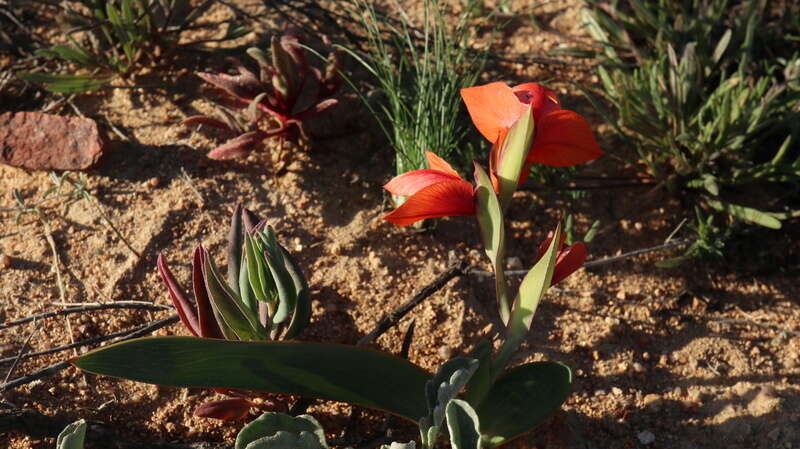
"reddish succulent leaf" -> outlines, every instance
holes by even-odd
[[[411,196],[415,194],[419,191],[431,185],[447,181],[461,181],[460,176],[433,169],[423,169],[410,171],[395,177],[387,183],[384,187],[390,193],[397,196]]]
[[[183,121],[181,124],[185,126],[196,125],[202,125],[228,131],[232,131],[229,125],[223,121],[213,118],[205,116],[192,116]]]
[[[297,115],[297,120],[302,120],[313,117],[338,104],[338,99],[327,99],[318,103],[312,108],[305,111]]]
[[[245,398],[231,398],[227,399],[207,402],[199,406],[194,412],[194,416],[219,419],[225,421],[232,421],[241,420],[247,417],[250,409],[254,405]]]
[[[201,245],[198,245],[195,250],[193,260],[193,274],[192,278],[195,297],[197,304],[197,312],[199,327],[199,336],[206,338],[224,338],[223,332],[220,328],[215,312],[212,307],[205,284],[204,277],[202,269],[204,261],[204,251]]]
[[[229,159],[246,156],[253,151],[254,147],[270,135],[262,131],[251,131],[233,139],[218,147],[208,153],[208,157],[214,159]]]
[[[194,305],[189,300],[169,269],[165,257],[160,253],[157,259],[157,268],[162,280],[167,288],[175,308],[181,321],[189,330],[195,336],[200,336],[200,328],[197,315],[194,309]]]
[[[223,90],[227,93],[237,98],[242,101],[248,102],[262,91],[264,90],[260,82],[249,70],[247,73],[238,75],[219,74],[199,72],[197,75],[207,82]]]
[[[528,106],[520,102],[518,98],[509,86],[502,82],[496,82],[485,85],[461,89],[461,95],[473,122],[482,135],[491,142],[495,142],[503,131],[511,127],[523,113],[527,110]]]
[[[580,115],[570,110],[560,110],[544,115],[536,125],[536,134],[532,148],[528,155],[527,161],[549,166],[560,167],[573,166],[599,158],[603,155],[595,139],[591,128],[586,120]]]
[[[462,180],[449,180],[430,185],[420,190],[410,197],[399,207],[384,217],[384,219],[400,226],[408,225],[423,219],[445,216],[469,216],[474,215],[476,210],[474,189],[470,183]]]

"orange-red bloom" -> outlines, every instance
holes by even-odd
[[[383,218],[397,225],[404,226],[423,219],[445,216],[470,216],[476,214],[475,191],[472,184],[462,179],[454,169],[445,161],[429,151],[425,152],[430,169],[415,170],[397,176],[383,187],[395,196],[408,197],[402,205]]]
[[[532,145],[527,153],[526,164],[538,163],[544,165],[559,167],[571,166],[597,159],[603,154],[595,140],[593,133],[587,121],[580,115],[572,111],[562,109],[558,99],[554,92],[536,83],[525,83],[512,88],[501,82],[496,82],[485,85],[461,89],[461,94],[473,122],[484,137],[495,145],[495,149],[501,147],[497,143],[502,140],[509,129],[529,107],[533,110],[535,127]],[[498,159],[499,155],[494,155],[491,159]],[[524,177],[529,170],[523,170]]]
[[[554,285],[567,277],[582,267],[587,255],[587,250],[584,242],[577,242],[568,246],[564,246],[565,234],[560,234],[559,251],[556,260],[556,265],[550,285]],[[553,238],[552,232],[550,235],[540,244],[538,252],[537,260],[541,259],[546,252]]]

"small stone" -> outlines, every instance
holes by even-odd
[[[6,269],[10,267],[12,263],[12,258],[7,255],[4,254],[0,255],[0,269]]]
[[[597,361],[600,360],[601,356],[600,352],[596,350],[593,350],[592,352],[592,356],[593,360]]]
[[[680,398],[684,396],[684,391],[681,387],[677,386],[679,387],[675,387],[672,394],[678,398]]]
[[[634,372],[639,373],[643,373],[647,370],[646,369],[642,364],[638,362],[634,362],[632,366]]]
[[[444,345],[446,346],[440,346],[437,350],[438,355],[443,359],[448,360],[451,358],[452,354],[452,349],[448,346]]]
[[[691,387],[688,391],[688,399],[692,401],[693,402],[700,403],[701,401],[702,395],[700,389],[695,387]]]
[[[663,401],[658,395],[654,394],[649,394],[644,397],[643,401],[645,406],[652,409],[652,410],[656,411],[660,410]]]
[[[625,300],[627,297],[627,295],[625,291],[621,290],[616,294],[616,298],[620,300]]]
[[[506,261],[506,268],[512,270],[518,270],[523,269],[523,266],[521,261],[519,257],[509,257]]]
[[[68,117],[38,112],[19,111],[0,114],[0,162],[17,167],[36,170],[81,170],[89,168],[97,162],[104,151],[105,143],[99,132],[97,124],[94,120],[82,117]]]
[[[636,222],[635,224],[634,222],[634,227],[637,231],[641,231],[643,228],[643,224],[640,222]]]
[[[157,188],[160,184],[161,183],[160,178],[156,177],[151,177],[147,182],[147,186],[150,188]]]
[[[637,437],[641,444],[646,445],[652,444],[655,440],[655,435],[651,432],[647,430],[637,433]]]
[[[599,389],[595,391],[594,394],[595,397],[598,397],[606,395],[606,394],[605,390]]]
[[[772,385],[765,385],[761,387],[760,394],[768,398],[774,398],[778,397],[778,395],[775,389]]]
[[[612,387],[612,391],[611,389],[613,395],[620,396],[624,393],[623,392],[620,388],[616,387]]]

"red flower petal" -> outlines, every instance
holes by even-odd
[[[454,170],[450,164],[440,157],[432,152],[426,150],[425,153],[429,168],[435,170],[443,172],[452,175],[456,178],[461,179],[458,173]]]
[[[424,169],[420,170],[414,170],[395,177],[383,187],[392,194],[398,196],[411,196],[415,194],[419,191],[431,185],[447,181],[460,181],[461,179],[456,173],[455,175],[434,169]]]
[[[537,122],[545,115],[562,109],[555,92],[550,89],[544,87],[537,83],[526,83],[511,88],[521,103],[530,104],[533,109],[534,119]]]
[[[532,149],[528,154],[527,161],[549,166],[560,167],[571,166],[590,161],[598,158],[603,155],[594,137],[592,130],[588,123],[581,115],[569,110],[560,110],[544,115],[536,124],[536,132]]]
[[[248,416],[249,410],[252,406],[251,402],[243,398],[233,398],[207,402],[200,405],[194,412],[194,416],[218,419],[225,421],[229,421],[242,420]]]
[[[556,266],[553,275],[551,285],[554,285],[564,279],[583,266],[585,260],[587,256],[587,250],[585,244],[582,242],[576,242],[574,244],[562,249],[557,258]]]
[[[462,180],[449,180],[427,186],[408,198],[402,205],[384,217],[384,219],[402,227],[423,219],[444,216],[469,216],[474,215],[476,210],[474,190],[470,183]]]
[[[525,104],[521,103],[510,87],[502,82],[496,82],[485,85],[461,89],[461,94],[473,122],[482,135],[491,142],[495,142],[504,130],[510,128],[527,109]]]

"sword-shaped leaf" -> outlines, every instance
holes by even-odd
[[[425,386],[430,376],[419,367],[403,359],[367,348],[332,344],[296,342],[242,342],[186,337],[152,337],[132,340],[108,346],[88,353],[72,360],[73,364],[86,371],[154,384],[178,387],[202,387],[265,391],[346,402],[383,410],[414,421],[427,414]]]

